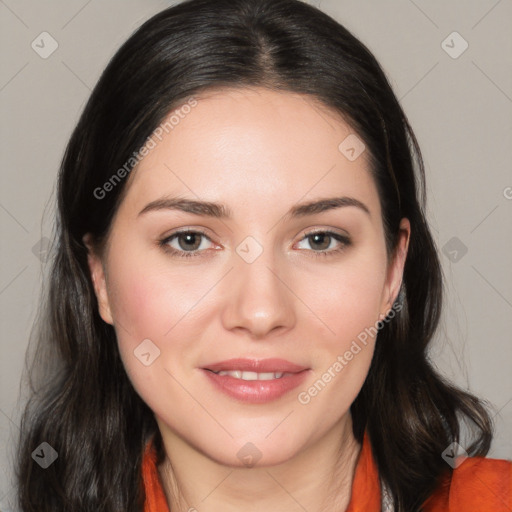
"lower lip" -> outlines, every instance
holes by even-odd
[[[211,371],[202,369],[203,371],[216,388],[232,398],[248,403],[266,403],[278,399],[299,386],[306,378],[309,371],[306,370],[276,379],[268,380],[260,380],[248,381],[225,375],[221,376]]]

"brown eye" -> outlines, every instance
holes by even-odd
[[[158,242],[164,249],[174,255],[181,257],[185,257],[198,256],[208,248],[208,242],[212,243],[208,236],[206,234],[199,231],[193,231],[189,230],[175,233]]]
[[[331,241],[331,237],[324,233],[316,233],[307,237],[310,239],[310,245],[315,249],[321,250],[325,250],[329,248]]]
[[[328,255],[338,253],[351,244],[350,238],[331,231],[316,231],[305,235],[299,243],[307,241],[310,249],[317,255]],[[308,249],[308,247],[299,247],[304,248]]]
[[[201,238],[203,235],[196,233],[189,232],[191,233],[187,233],[176,235],[176,239],[180,248],[186,251],[191,250],[197,250],[201,243]]]

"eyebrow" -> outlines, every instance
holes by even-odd
[[[164,197],[151,202],[148,204],[139,212],[139,216],[152,211],[164,210],[168,209],[181,211],[197,215],[229,220],[232,216],[231,210],[223,204],[212,202],[169,197]],[[327,198],[295,205],[286,213],[284,217],[293,218],[303,217],[328,211],[344,207],[355,207],[363,211],[371,217],[370,211],[366,205],[357,199],[352,197],[343,196],[339,197]]]

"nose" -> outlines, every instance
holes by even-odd
[[[281,268],[277,268],[275,260],[270,251],[264,251],[258,258],[250,264],[236,254],[233,255],[234,267],[224,285],[226,296],[225,304],[222,314],[222,321],[225,328],[231,331],[245,331],[253,339],[261,339],[265,338],[274,331],[284,331],[292,328],[296,321],[296,315],[294,305],[294,296],[289,283],[290,275]]]

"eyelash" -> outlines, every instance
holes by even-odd
[[[350,238],[335,232],[324,230],[317,230],[306,233],[300,241],[301,242],[306,239],[315,235],[320,234],[326,235],[334,239],[342,244],[342,246],[333,250],[311,251],[314,253],[314,257],[325,257],[339,254],[352,244]],[[183,251],[177,250],[169,246],[169,242],[181,235],[190,234],[201,235],[211,241],[211,239],[203,232],[199,230],[185,230],[176,232],[169,236],[159,241],[159,246],[173,255],[182,258],[186,258],[199,256],[202,251]]]

